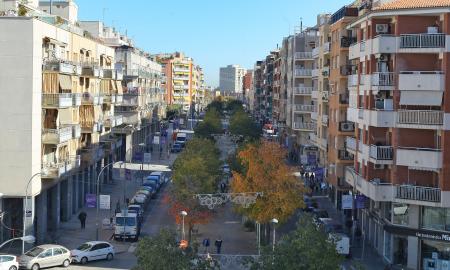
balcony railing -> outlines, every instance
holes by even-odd
[[[315,125],[314,123],[302,122],[294,122],[294,129],[297,130],[306,130],[311,131],[315,130]]]
[[[375,86],[394,86],[394,73],[390,72],[378,72],[372,74],[372,85]]]
[[[42,94],[42,106],[48,108],[65,108],[73,106],[73,98],[71,93],[61,93],[57,94]]]
[[[347,150],[338,150],[338,158],[341,160],[353,160],[354,156],[346,151]]]
[[[60,144],[68,141],[73,138],[72,137],[73,134],[72,127],[61,127],[63,128],[55,129],[43,129],[42,134],[42,141],[43,143],[54,144]]]
[[[354,37],[341,37],[341,40],[340,45],[342,48],[346,48],[350,47],[350,45],[355,43],[356,42],[356,38]]]
[[[313,105],[295,105],[294,108],[295,111],[302,111],[311,112],[315,111],[315,106]]]
[[[346,149],[349,150],[356,151],[357,149],[357,142],[356,138],[350,137],[346,137]]]
[[[408,185],[400,185],[396,187],[396,198],[399,199],[410,200],[430,202],[440,202],[441,200],[441,189],[437,188]]]
[[[43,179],[44,178],[56,178],[61,176],[75,169],[80,167],[81,159],[82,158],[78,155],[73,157],[68,158],[67,160],[63,160],[59,161],[54,158],[54,155],[52,155],[54,159],[46,157],[48,158],[42,162],[42,167],[41,171]]]
[[[311,95],[312,91],[313,91],[313,87],[307,87],[301,86],[299,87],[295,87],[294,90],[294,95]]]
[[[365,52],[366,45],[365,47],[366,44],[365,41],[361,41],[360,44],[360,52]]]
[[[340,94],[339,97],[339,104],[344,105],[348,105],[349,103],[349,95],[347,94]]]
[[[122,103],[121,105],[126,106],[138,106],[139,104],[139,95],[137,94],[123,94],[123,98]]]
[[[312,52],[296,52],[294,56],[295,59],[297,60],[308,59],[312,59]]]
[[[439,33],[437,34],[405,34],[400,36],[400,48],[445,48],[446,42],[446,38],[445,34],[441,34]]]
[[[413,110],[401,110],[397,112],[397,124],[405,124],[426,125],[443,125],[444,112],[440,111],[433,111]]]
[[[328,115],[322,115],[322,124],[324,125],[328,125],[328,118],[329,120]]]
[[[358,74],[352,74],[354,75],[349,75],[348,78],[348,87],[354,87],[358,85]]]
[[[326,53],[330,51],[330,42],[326,42],[325,44],[324,42],[323,49],[325,53]]]
[[[393,147],[391,146],[381,146],[371,145],[370,148],[370,157],[375,159],[378,160],[392,160],[393,158]]]
[[[81,105],[82,95],[79,93],[74,93],[73,95],[72,93],[72,98],[73,106],[79,106]]]
[[[312,70],[310,69],[306,69],[296,68],[294,72],[294,75],[297,76],[302,76],[311,77],[312,75]]]

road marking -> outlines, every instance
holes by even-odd
[[[224,224],[236,224],[240,223],[240,221],[225,221]]]

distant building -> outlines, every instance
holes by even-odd
[[[238,65],[227,65],[229,66],[220,68],[220,85],[219,87],[223,92],[228,94],[233,93],[242,93],[242,91],[243,79],[246,72],[246,70]]]

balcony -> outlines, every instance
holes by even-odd
[[[42,94],[42,107],[45,108],[57,108],[57,109],[61,108],[65,108],[72,107],[73,105],[73,98],[71,93],[60,93],[56,94]]]
[[[99,105],[103,104],[103,96],[96,94],[95,95],[87,92],[85,92],[81,97],[81,105]]]
[[[123,94],[123,100],[121,104],[123,106],[138,106],[139,104],[139,94],[131,94],[127,93],[129,94]]]
[[[429,202],[436,203],[441,203],[441,189],[437,188],[409,185],[397,185],[396,188],[396,199],[415,201]]]
[[[346,161],[350,161],[354,159],[354,156],[345,150],[338,150],[338,156],[339,160]]]
[[[433,129],[438,129],[442,128],[444,120],[444,111],[436,111],[414,110],[398,110],[397,113],[397,127],[408,128]]]
[[[360,56],[360,43],[356,43],[351,45],[350,44],[349,51],[349,60],[358,59]]]
[[[349,94],[339,94],[339,104],[342,105],[348,105],[349,103]]]
[[[330,42],[327,42],[323,44],[323,50],[325,54],[330,52]]]
[[[85,62],[83,63],[82,64],[82,74],[83,76],[96,77],[103,77],[103,70],[98,64],[98,62]]]
[[[296,68],[294,71],[294,76],[297,77],[311,77],[312,75],[312,71],[313,70],[309,69]]]
[[[420,49],[441,48],[445,48],[446,42],[446,38],[445,34],[439,33],[435,34],[404,34],[400,36],[400,49]]]
[[[358,85],[358,74],[352,74],[354,75],[349,75],[348,78],[348,87],[350,88],[359,86]]]
[[[313,49],[312,52],[312,57],[314,58],[318,58],[320,50],[320,47],[317,47]]]
[[[318,119],[318,113],[316,112],[312,112],[311,115],[311,119],[315,121],[319,120]]]
[[[174,75],[173,80],[178,81],[185,81],[190,79],[190,77],[188,76],[175,76]]]
[[[311,97],[312,99],[316,99],[316,101],[319,97],[319,91],[317,90],[313,90],[311,93]]]
[[[389,183],[385,183],[379,179],[375,179],[368,181],[356,172],[353,167],[347,167],[345,172],[345,176],[346,182],[355,187],[358,191],[371,199],[375,201],[382,202],[388,202],[394,200],[394,186]]]
[[[74,139],[77,139],[81,137],[81,126],[78,124],[73,124],[72,126],[71,124],[72,131],[72,135]]]
[[[341,66],[340,67],[340,75],[343,76],[347,76],[351,75],[356,72],[356,66],[354,65],[343,65]]]
[[[394,73],[390,72],[376,72],[371,75],[371,80],[372,90],[384,90],[388,91],[390,90],[394,90],[395,83],[394,80]]]
[[[293,129],[296,130],[312,132],[315,130],[315,124],[310,122],[300,122],[296,121],[294,122],[293,123]]]
[[[301,86],[297,87],[294,87],[294,95],[311,95],[312,91],[313,91],[313,87],[308,87]]]
[[[329,76],[330,72],[330,67],[328,66],[324,66],[322,70],[322,76],[327,77]]]
[[[419,148],[403,147],[399,147],[396,152],[396,166],[406,166],[412,168],[437,170],[442,168],[443,159],[442,155],[442,151],[439,149]]]
[[[75,106],[76,107],[81,105],[82,95],[78,93],[74,93],[73,95],[72,93],[72,102],[73,106]]]
[[[314,77],[318,77],[321,71],[320,69],[316,68],[317,69],[312,69],[311,76]]]
[[[92,146],[93,145],[80,149],[81,158],[81,162],[86,165],[89,165],[94,163],[98,161],[103,158],[104,154],[104,150],[101,148],[97,146]]]
[[[396,53],[397,49],[397,39],[395,36],[389,35],[378,35],[373,39],[371,40],[372,48],[372,54],[385,54]]]
[[[123,80],[123,76],[124,76],[123,70],[119,70],[117,69],[115,70],[116,74],[116,80]]]
[[[77,68],[78,66],[73,63],[69,61],[54,59],[50,60],[45,60],[43,64],[43,70],[45,71],[49,71],[61,73],[70,74],[77,74],[78,69]]]
[[[121,105],[123,102],[123,94],[116,94],[115,97],[115,103],[119,105]]]
[[[356,138],[350,137],[346,137],[346,150],[351,153],[354,154],[357,152],[357,145],[358,143]]]
[[[445,79],[443,71],[402,71],[399,75],[399,90],[402,91],[438,91],[443,92],[445,88]]]
[[[91,124],[81,124],[81,132],[84,133],[89,133],[87,134],[93,133],[102,132],[103,124],[102,122],[94,122],[94,123],[90,125]]]
[[[391,146],[381,146],[371,145],[369,151],[370,161],[375,164],[392,164],[393,156],[393,147]]]
[[[355,128],[355,124],[352,122],[344,121],[339,123],[339,131],[344,132],[354,132]]]
[[[340,44],[341,48],[349,48],[351,45],[352,44],[356,42],[356,38],[352,37],[341,37],[341,41]]]
[[[315,111],[315,106],[313,105],[294,105],[293,108],[295,112],[307,112],[309,113]]]
[[[71,172],[80,167],[81,163],[81,157],[78,155],[63,161],[57,161],[54,155],[50,155],[44,156],[41,169],[42,177],[47,179],[58,178]]]
[[[328,119],[329,121],[328,115],[322,115],[322,125],[323,125],[327,126],[328,124]]]
[[[116,70],[114,69],[104,69],[103,72],[103,77],[106,78],[116,80]]]
[[[294,55],[295,60],[312,60],[313,58],[312,52],[296,52]]]
[[[43,129],[42,132],[42,143],[44,144],[48,144],[57,145],[68,141],[72,139],[73,131],[72,132],[72,127],[60,127],[62,128],[54,129]]]

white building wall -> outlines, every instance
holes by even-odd
[[[245,74],[246,70],[238,65],[229,65],[229,66],[221,68],[220,69],[220,85],[219,87],[221,91],[230,93],[230,92],[234,93],[238,93],[242,92],[243,78]]]

